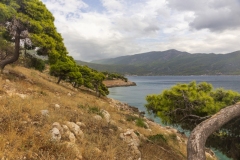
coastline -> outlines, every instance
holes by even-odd
[[[104,80],[103,83],[107,88],[120,87],[135,86],[136,86],[136,83],[134,82],[129,81],[125,82],[125,81],[120,79],[116,79],[114,80]]]

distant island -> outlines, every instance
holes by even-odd
[[[142,75],[146,76],[155,75],[240,75],[240,51],[236,51],[231,53],[222,54],[208,53],[200,53],[190,54],[192,53],[178,51],[174,49],[164,51],[156,51],[138,54],[107,59],[97,60],[90,62],[76,61],[77,63],[86,65],[99,71],[115,72],[127,75]]]

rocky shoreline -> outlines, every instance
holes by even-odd
[[[114,80],[104,80],[103,82],[107,88],[120,87],[135,86],[136,86],[136,83],[134,82],[129,81],[125,82],[125,81],[120,79],[116,79]]]

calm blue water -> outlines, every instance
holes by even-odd
[[[188,83],[194,80],[197,82],[207,82],[212,84],[214,88],[223,88],[229,90],[234,90],[240,92],[240,76],[128,76],[127,78],[131,81],[136,82],[137,86],[127,87],[121,87],[111,88],[109,89],[110,93],[108,97],[116,99],[129,104],[129,105],[137,107],[141,111],[146,111],[145,107],[144,106],[146,103],[145,97],[149,94],[157,94],[161,93],[164,89],[168,89],[170,88],[177,83]],[[222,155],[218,152],[216,152],[217,155],[220,160],[227,160],[228,158]],[[159,118],[155,118],[151,115],[146,114],[146,116],[150,118],[154,118],[155,122],[161,123],[161,120]]]

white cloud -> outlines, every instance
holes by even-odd
[[[92,8],[94,1],[88,0],[71,0],[67,1],[61,0],[43,0],[47,7],[52,12],[56,19],[55,23],[58,30],[62,35],[66,46],[70,54],[76,59],[88,61],[96,59],[114,57],[119,56],[159,50],[176,49],[193,53],[205,52],[209,53],[213,52],[220,53],[230,52],[239,49],[237,42],[240,33],[237,29],[240,23],[236,18],[239,14],[231,18],[234,13],[238,13],[238,7],[235,0],[223,1],[225,0],[210,0],[212,1],[205,0],[200,1],[184,0],[169,0],[101,0],[93,6],[98,7],[102,9]],[[217,15],[221,13],[221,16]]]

